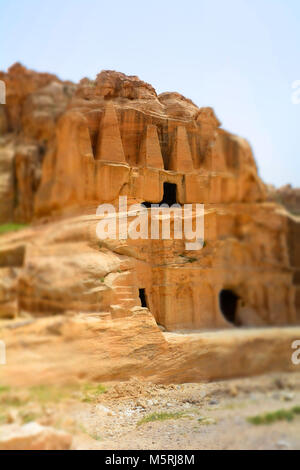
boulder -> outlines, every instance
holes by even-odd
[[[31,422],[21,426],[14,424],[5,425],[0,427],[0,450],[69,450],[72,443],[72,437],[68,433],[49,427],[45,427],[35,422]]]

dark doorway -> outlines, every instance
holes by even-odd
[[[232,290],[224,289],[222,291],[221,289],[219,296],[219,300],[220,308],[226,320],[235,325],[237,325],[236,310],[237,312],[237,303],[239,298]]]
[[[163,186],[164,190],[163,197],[163,201],[162,199],[161,204],[167,204],[170,206],[177,203],[177,186],[178,185],[166,182],[165,182]]]
[[[172,183],[165,182],[163,185],[164,192],[163,193],[163,198],[159,205],[160,207],[162,204],[166,204],[170,206],[177,203],[177,185]],[[151,204],[156,204],[147,201],[142,203],[146,208],[151,208]]]
[[[145,290],[144,288],[140,288],[139,291],[139,297],[141,302],[141,306],[145,308],[148,308],[146,296]]]

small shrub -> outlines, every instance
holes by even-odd
[[[300,414],[300,406],[296,406],[290,409],[281,409],[276,411],[263,414],[247,418],[247,421],[252,424],[257,425],[271,424],[278,421],[284,421],[284,420],[289,422],[293,420],[295,416],[295,415]]]
[[[25,228],[28,225],[24,224],[9,223],[5,224],[0,225],[0,234],[8,233],[9,232],[17,231]]]
[[[102,439],[102,437],[100,435],[96,434],[90,434],[90,437],[95,440],[97,441],[101,441]]]
[[[107,392],[107,389],[101,384],[85,384],[82,391],[83,392],[82,401],[88,403],[93,402],[100,395]]]
[[[142,418],[137,424],[139,426],[146,423],[156,421],[163,421],[173,419],[179,419],[186,416],[187,415],[183,412],[156,412]]]
[[[5,393],[1,395],[0,402],[1,405],[8,406],[19,407],[27,403],[28,399],[29,398],[24,398],[16,394],[11,394],[9,393],[5,394]]]
[[[19,414],[22,420],[23,425],[24,424],[26,424],[30,422],[36,421],[38,418],[39,417],[37,413],[35,413],[27,411],[24,411],[20,413]]]
[[[202,416],[203,417],[198,418],[198,422],[202,425],[212,425],[217,423],[215,419],[213,418],[206,417]]]
[[[296,406],[292,408],[292,412],[297,415],[300,414],[300,406]]]

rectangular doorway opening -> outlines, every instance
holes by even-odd
[[[141,306],[145,308],[148,308],[146,295],[145,288],[140,288],[139,291],[139,297],[141,302]]]
[[[170,206],[177,203],[177,186],[178,185],[166,182],[163,185],[164,192],[163,193],[163,199],[160,204],[167,204]]]

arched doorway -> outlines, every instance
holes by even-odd
[[[219,303],[220,309],[223,315],[227,321],[237,326],[239,326],[239,324],[237,318],[237,309],[239,296],[233,291],[229,289],[222,289],[219,294]]]

